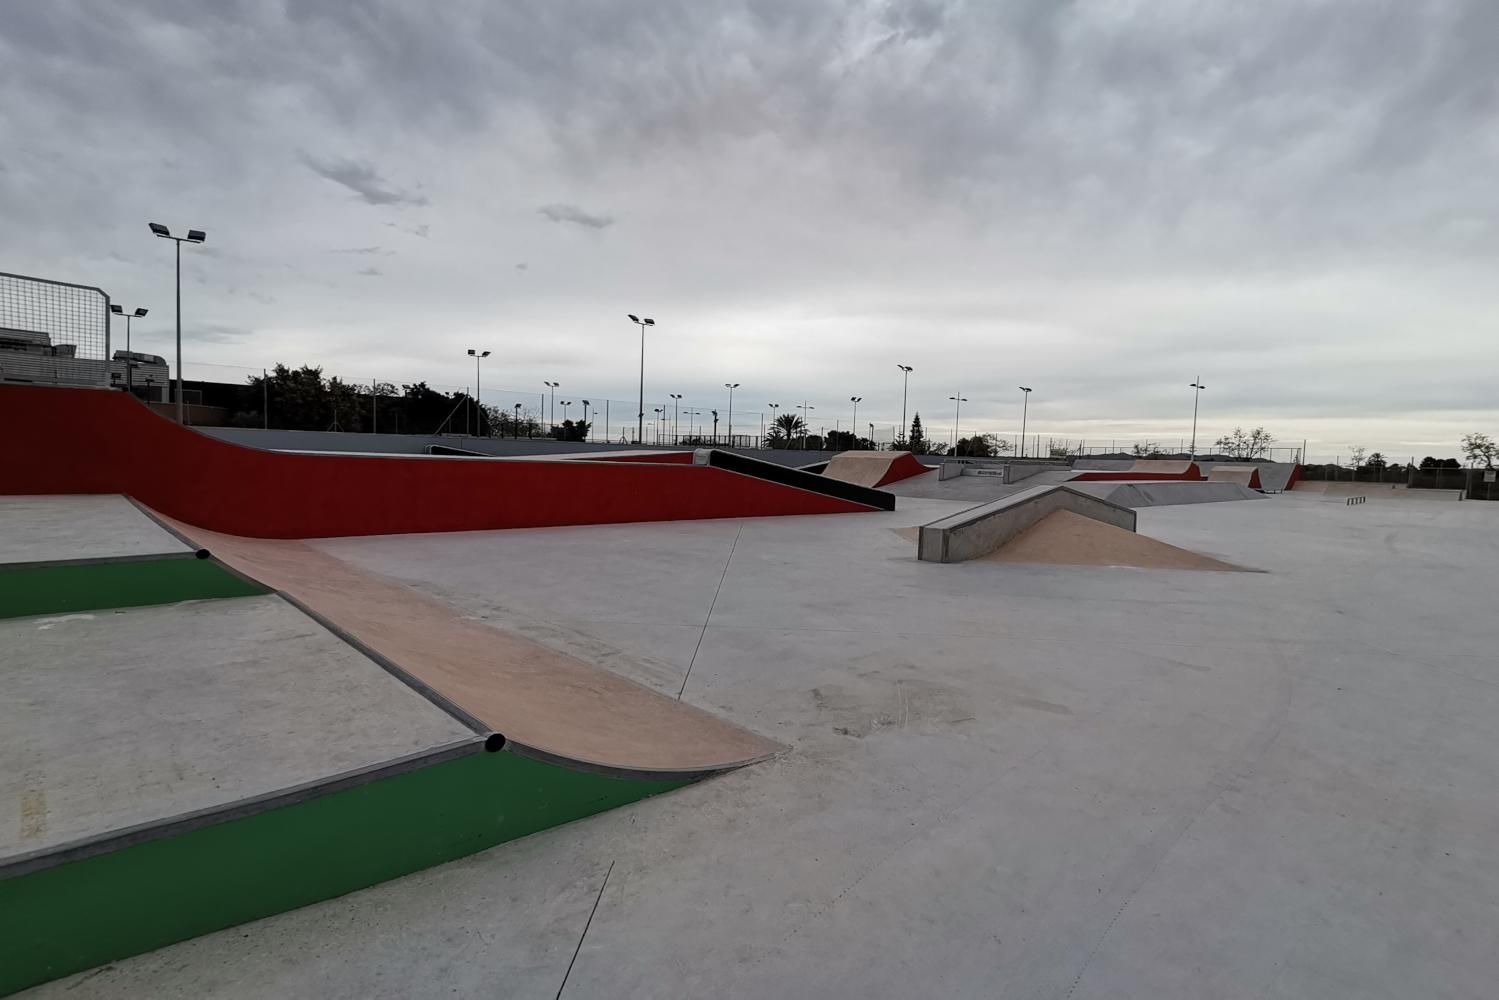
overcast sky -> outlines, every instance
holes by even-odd
[[[473,377],[465,348],[490,348],[485,388],[535,391],[558,379],[567,398],[635,399],[639,343],[627,311],[657,318],[647,349],[647,407],[678,391],[701,408],[725,406],[723,382],[739,382],[735,411],[811,401],[814,427],[849,421],[850,395],[863,395],[859,423],[900,421],[900,363],[912,365],[911,401],[937,437],[953,427],[952,394],[966,395],[962,427],[1013,434],[1020,423],[1020,384],[1031,386],[1030,430],[1057,437],[1175,442],[1190,434],[1193,377],[1204,379],[1200,439],[1257,424],[1328,459],[1357,443],[1396,456],[1455,453],[1461,433],[1499,430],[1499,4],[1492,0],[875,2],[224,3],[54,1],[7,5],[0,30],[0,269],[96,284],[125,306],[149,306],[133,346],[171,355],[172,247],[148,234],[146,221],[206,229],[209,244],[183,252],[186,373],[238,381],[244,371],[193,365],[315,364],[344,375],[461,386]]]

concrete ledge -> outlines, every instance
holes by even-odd
[[[1065,486],[1054,485],[1031,488],[994,502],[965,511],[921,527],[918,537],[918,560],[937,562],[960,562],[980,557],[995,550],[1053,512],[1065,510],[1131,531],[1135,530],[1136,516],[1134,511]]]

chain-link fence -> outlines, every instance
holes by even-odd
[[[0,272],[0,381],[79,386],[102,386],[110,383],[110,354],[109,297],[98,288],[34,277]]]

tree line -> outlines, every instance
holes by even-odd
[[[444,394],[421,382],[397,385],[392,383],[354,383],[323,375],[323,368],[305,365],[296,369],[279,363],[262,376],[250,376],[240,390],[228,421],[234,426],[294,430],[402,433],[432,435],[444,433],[585,441],[592,422],[565,420],[547,430],[536,414],[523,406],[497,407],[479,404],[470,394],[459,391]]]

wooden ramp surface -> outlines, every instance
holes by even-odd
[[[467,617],[451,607],[383,577],[362,571],[299,541],[246,538],[215,532],[162,518],[182,534],[240,572],[299,601],[511,741],[571,761],[624,772],[706,773],[736,767],[773,754],[780,746],[736,725],[583,661]]]

